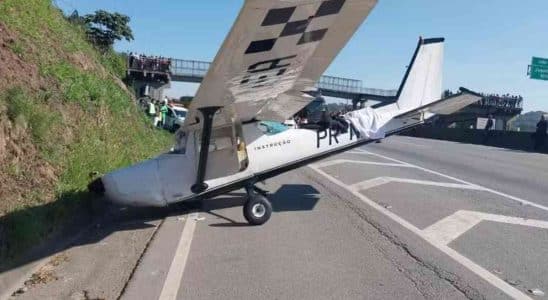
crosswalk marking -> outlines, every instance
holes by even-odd
[[[447,245],[478,224],[483,221],[488,221],[525,226],[548,229],[548,222],[539,220],[534,220],[507,216],[490,214],[474,211],[460,210],[423,230],[424,234],[430,238],[437,241],[442,244]]]

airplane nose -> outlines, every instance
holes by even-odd
[[[94,180],[88,185],[88,190],[93,193],[97,195],[102,196],[105,194],[105,188],[103,183],[102,178],[98,178]]]
[[[162,184],[159,180],[158,167],[158,163],[156,159],[152,159],[132,166],[117,170],[107,174],[91,182],[88,187],[90,191],[103,196],[112,203],[125,206],[164,206],[167,204],[162,191]]]

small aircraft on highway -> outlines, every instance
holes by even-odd
[[[103,194],[113,202],[131,206],[167,206],[173,203],[210,198],[243,188],[248,192],[243,209],[244,218],[252,225],[264,224],[270,217],[272,210],[267,193],[256,187],[256,183],[288,171],[422,124],[436,114],[450,114],[481,99],[480,95],[465,89],[455,96],[439,100],[442,90],[443,38],[420,39],[415,52],[393,103],[375,109],[369,107],[347,113],[333,127],[331,122],[309,124],[303,128],[289,128],[272,131],[265,126],[265,121],[282,123],[293,116],[315,99],[315,83],[375,6],[377,0],[246,0],[237,20],[213,62],[191,105],[183,127],[176,134],[176,146],[170,152],[130,167],[115,171],[93,181],[89,186],[90,190]]]

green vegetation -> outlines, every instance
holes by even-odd
[[[7,114],[11,121],[21,127],[29,128],[34,142],[39,146],[45,145],[48,141],[54,137],[50,135],[55,131],[53,127],[60,122],[60,117],[58,112],[49,111],[48,107],[41,105],[36,105],[20,87],[8,90],[3,100],[7,103]]]
[[[112,170],[155,155],[168,148],[171,143],[171,136],[163,132],[154,130],[132,102],[132,97],[123,86],[121,79],[125,72],[125,59],[111,50],[104,52],[98,51],[86,41],[86,34],[82,28],[68,22],[49,0],[5,0],[0,3],[0,20],[18,39],[10,49],[27,63],[38,67],[40,78],[46,83],[42,89],[34,89],[25,83],[26,77],[16,86],[0,87],[0,111],[5,110],[12,128],[18,128],[28,135],[39,159],[31,167],[24,151],[15,163],[0,161],[6,168],[5,176],[12,182],[37,181],[43,174],[39,173],[35,165],[53,169],[55,179],[52,185],[34,186],[26,191],[8,188],[7,194],[14,201],[0,200],[0,259],[11,257],[32,246],[57,229],[75,214],[84,214],[91,197],[86,191],[90,172],[105,173]]]
[[[131,28],[129,26],[130,19],[128,16],[117,13],[112,13],[102,10],[98,10],[93,14],[89,14],[83,17],[83,21],[86,26],[86,32],[90,41],[100,49],[110,49],[116,41],[124,39],[130,41],[134,39]]]

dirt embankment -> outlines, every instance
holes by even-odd
[[[11,122],[8,115],[8,107],[0,105],[0,168],[3,172],[0,172],[0,216],[19,207],[23,198],[32,198],[34,194],[49,198],[53,197],[52,190],[53,186],[57,179],[57,172],[51,164],[41,158],[40,154],[32,140],[25,122]],[[17,36],[8,30],[4,24],[0,23],[0,91],[5,91],[18,86],[25,86],[31,91],[46,90],[45,80],[39,76],[38,67],[23,60],[20,56],[13,52],[12,48],[16,46]]]
[[[21,85],[25,85],[34,90],[40,89],[45,89],[45,84],[43,80],[39,75],[38,67],[34,64],[26,62],[22,59],[22,54],[17,54],[13,51],[26,51],[20,47],[17,41],[19,39],[16,34],[8,30],[6,26],[1,21],[0,23],[0,90],[5,90],[10,87]]]
[[[120,78],[124,72],[125,60],[113,51],[99,52],[87,41],[82,28],[67,21],[50,0],[0,0],[0,262],[17,255],[36,245],[62,227],[79,210],[85,209],[90,197],[86,189],[92,172],[105,173],[155,155],[168,148],[172,140],[171,136],[153,129],[134,105],[133,97]]]

